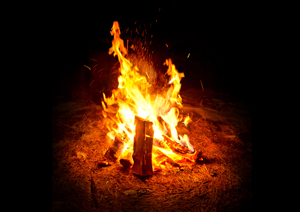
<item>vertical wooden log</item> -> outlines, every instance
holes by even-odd
[[[153,173],[152,162],[152,157],[153,135],[153,130],[152,123],[144,120],[138,117],[135,117],[135,124],[136,128],[134,140],[133,153],[133,159],[134,163],[132,169],[132,173],[142,176],[152,175]]]

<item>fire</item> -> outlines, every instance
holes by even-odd
[[[110,32],[113,37],[112,46],[109,50],[109,54],[117,55],[120,66],[120,75],[118,78],[118,88],[112,91],[112,96],[108,98],[103,93],[103,99],[102,103],[103,109],[103,115],[108,121],[106,124],[109,130],[108,136],[111,141],[118,139],[122,144],[118,159],[126,158],[132,161],[133,144],[135,133],[135,115],[153,123],[154,136],[154,142],[152,158],[153,166],[165,168],[165,164],[157,159],[159,155],[164,155],[176,162],[182,161],[184,157],[172,150],[167,141],[168,139],[177,143],[181,146],[187,148],[189,153],[186,159],[194,162],[195,151],[186,134],[182,135],[178,135],[176,128],[179,122],[183,122],[186,126],[191,121],[188,116],[183,120],[179,114],[179,110],[182,106],[182,99],[179,94],[181,87],[181,78],[184,77],[184,73],[179,73],[176,68],[171,59],[167,59],[164,64],[168,66],[167,73],[170,77],[168,85],[169,88],[163,92],[158,94],[155,91],[155,86],[150,83],[149,76],[150,73],[142,73],[126,56],[128,51],[124,46],[124,42],[120,37],[120,30],[119,23],[115,20]]]

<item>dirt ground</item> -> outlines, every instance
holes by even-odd
[[[187,133],[190,141],[203,160],[193,164],[188,164],[154,173],[152,177],[142,178],[132,174],[130,169],[126,170],[117,162],[105,167],[99,167],[97,162],[101,160],[109,147],[106,139],[107,129],[104,125],[101,104],[102,92],[109,96],[112,89],[117,87],[118,67],[116,58],[107,55],[107,50],[94,52],[87,65],[84,60],[74,68],[66,65],[70,70],[56,73],[53,85],[52,108],[52,211],[219,211],[252,211],[252,132],[251,109],[248,104],[233,97],[223,90],[222,83],[229,84],[223,76],[215,74],[217,63],[199,61],[173,54],[158,49],[159,54],[153,54],[154,63],[162,66],[164,58],[172,58],[179,72],[184,72],[186,76],[182,81],[182,89],[180,93],[183,104],[181,114],[190,116],[192,120],[184,133]],[[211,90],[214,88],[224,91],[223,93]],[[205,91],[199,84],[202,79]]]
[[[141,178],[132,174],[130,170],[124,170],[120,163],[112,163],[106,167],[98,167],[96,162],[102,158],[108,147],[105,137],[108,129],[103,125],[102,107],[92,101],[85,98],[75,98],[71,99],[57,96],[52,108],[52,211],[252,211],[252,145],[251,138],[252,132],[250,111],[247,105],[222,94],[207,90],[187,89],[181,93],[184,107],[181,111],[182,114],[189,114],[192,120],[188,127],[188,135],[191,143],[204,160],[197,163],[161,171],[148,178]]]

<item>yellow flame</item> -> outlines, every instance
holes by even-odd
[[[133,66],[129,59],[125,58],[128,52],[124,46],[124,42],[120,37],[121,32],[120,30],[119,23],[115,20],[110,32],[113,37],[112,45],[108,53],[118,57],[120,65],[120,75],[118,78],[118,88],[112,91],[112,97],[106,97],[104,93],[102,102],[103,110],[103,116],[113,122],[107,126],[110,130],[121,136],[124,143],[120,157],[133,151],[132,147],[135,133],[135,127],[134,123],[135,115],[153,123],[154,139],[161,141],[164,139],[163,135],[170,134],[172,139],[173,140],[189,148],[190,152],[194,152],[194,147],[189,143],[188,135],[178,135],[176,128],[179,121],[179,112],[178,108],[182,108],[182,100],[179,94],[181,87],[180,81],[184,74],[177,71],[176,68],[171,59],[167,59],[164,64],[168,66],[167,73],[170,77],[169,83],[169,87],[166,91],[159,94],[151,93],[150,89],[152,85],[148,82],[149,76],[147,73],[143,75],[137,66]],[[182,156],[178,155],[170,150],[157,147],[163,154],[165,154],[172,159],[179,160]],[[109,134],[110,139],[115,139],[114,134]],[[183,123],[187,124],[188,120],[186,118]],[[113,116],[110,114],[116,114]]]
[[[188,115],[184,120],[183,123],[185,124],[186,128],[188,124],[192,121]]]
[[[170,158],[174,161],[182,160],[183,158],[182,156],[175,153],[171,150],[164,149],[159,147],[153,147],[159,150]]]

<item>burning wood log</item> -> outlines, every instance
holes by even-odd
[[[134,163],[132,169],[132,173],[143,176],[151,175],[153,174],[152,161],[152,157],[153,135],[154,131],[153,133],[152,123],[144,120],[138,117],[135,117],[135,133],[133,151],[133,157]]]
[[[190,149],[189,151],[188,147],[182,145],[177,143],[177,142],[173,140],[167,136],[166,135],[162,135],[164,139],[164,143],[162,142],[159,143],[164,147],[168,146],[171,149],[176,152],[183,154],[190,153]]]
[[[123,153],[119,161],[122,166],[123,164],[123,168],[126,170],[128,170],[133,164],[134,163],[132,157],[132,152],[130,151],[127,151],[123,152]]]
[[[194,150],[193,154],[188,148],[182,145],[177,143],[167,136],[165,135],[163,135],[164,139],[163,141],[158,141],[159,145],[167,149],[164,149],[157,147],[159,151],[160,151],[166,155],[168,157],[177,163],[188,163],[192,162],[192,163],[196,161],[198,156],[198,152]],[[172,150],[171,151],[171,152],[168,151]]]
[[[166,163],[170,164],[171,165],[173,166],[171,167],[179,167],[180,169],[180,165],[176,162],[166,155],[162,154],[164,155],[161,155],[155,158],[156,162],[157,163],[161,165],[167,166],[165,165],[167,165]]]
[[[118,158],[121,152],[123,146],[123,142],[121,140],[118,136],[115,136],[115,137],[112,144],[107,150],[104,156],[104,158],[109,160],[113,162],[115,162]],[[107,135],[107,139],[111,139],[108,137]]]

